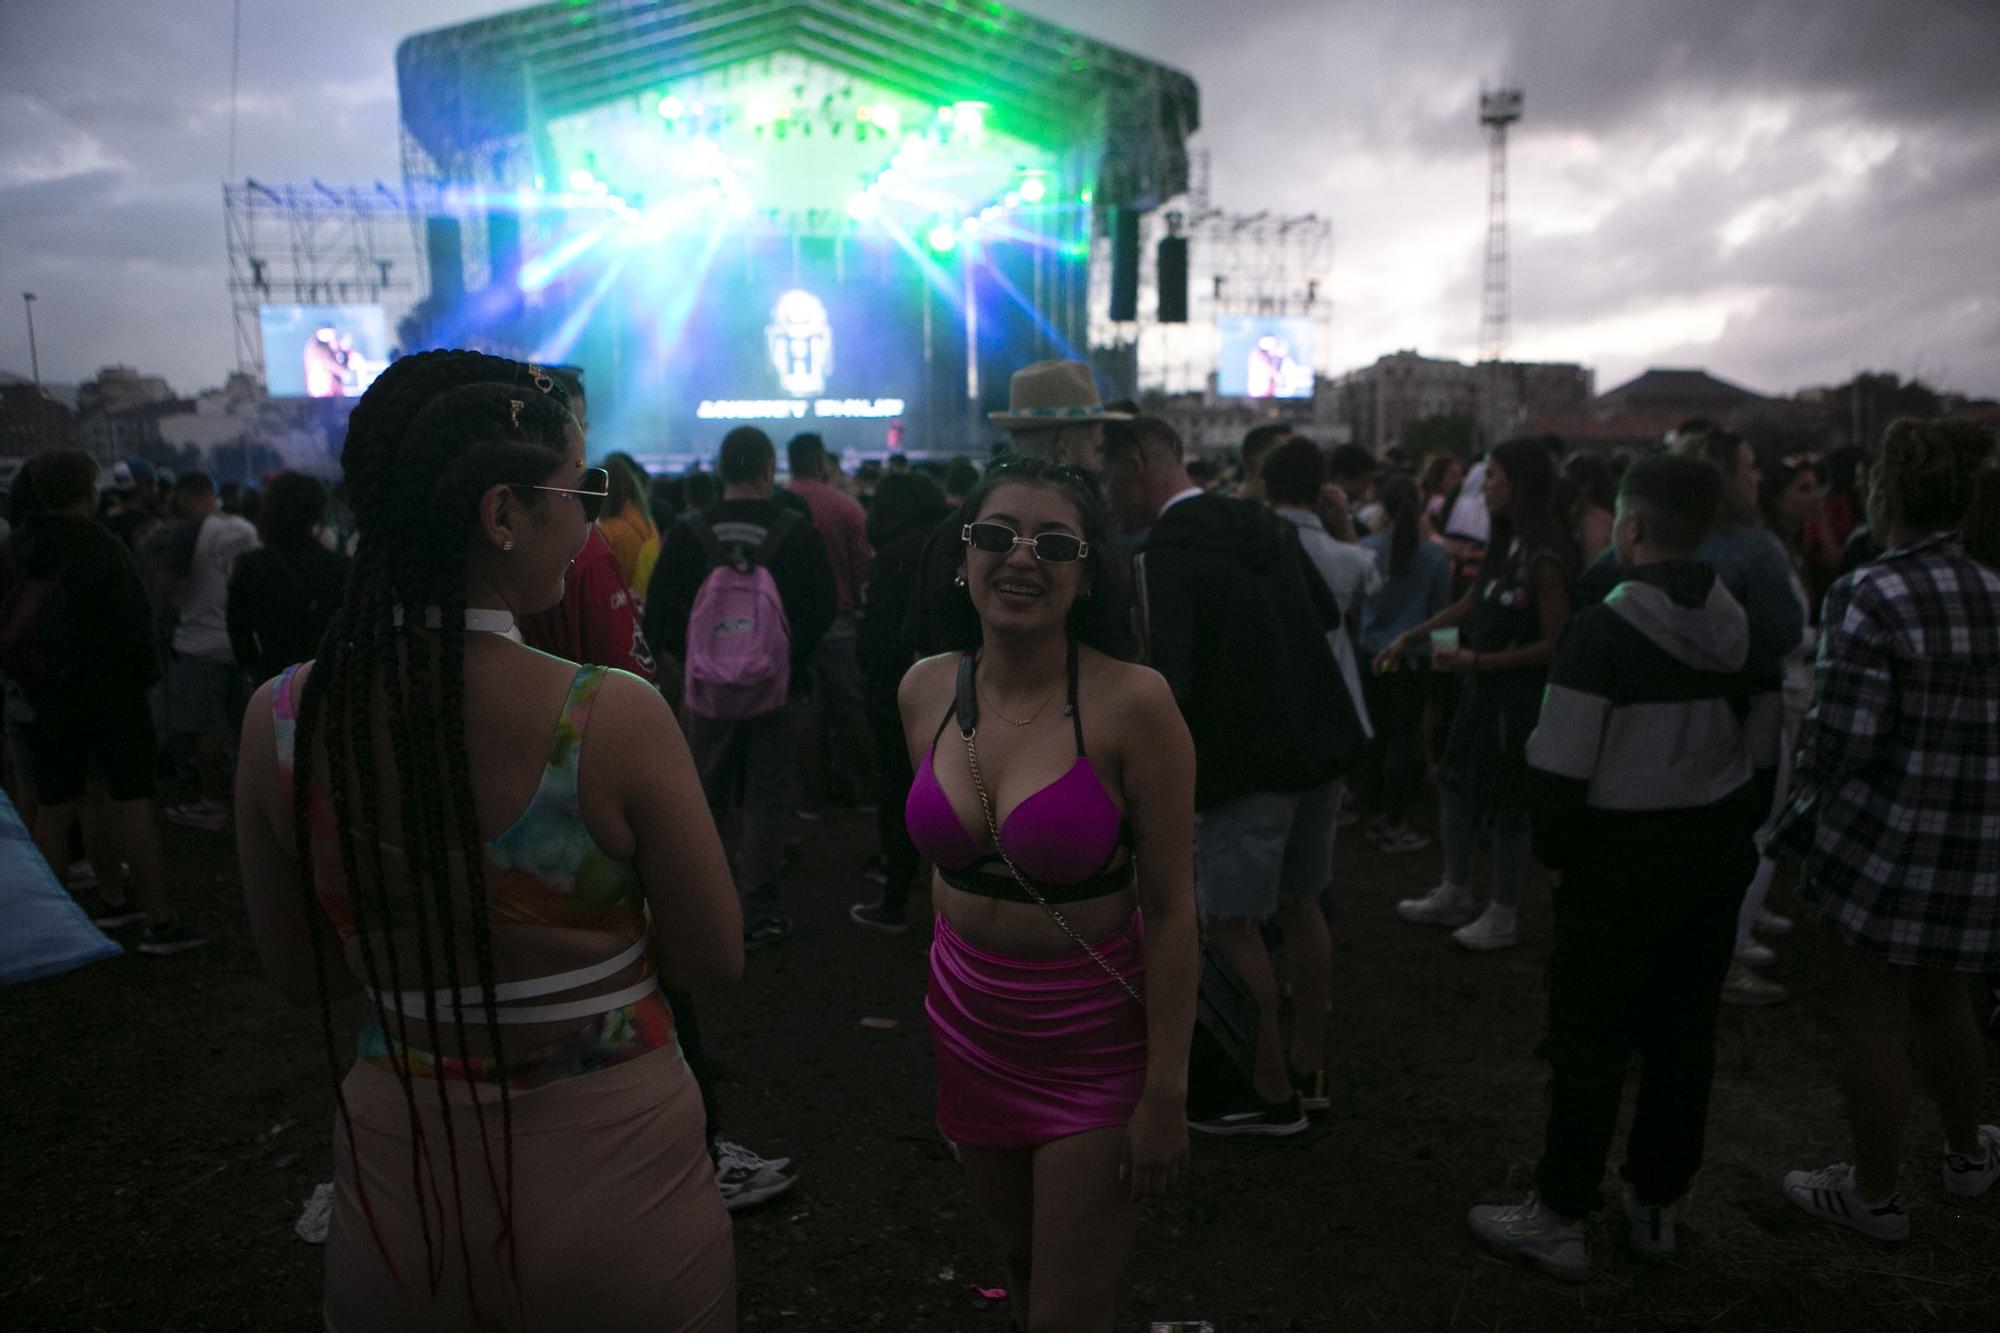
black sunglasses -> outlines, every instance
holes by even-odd
[[[587,521],[595,522],[602,511],[609,494],[609,471],[602,468],[587,468],[580,474],[580,488],[566,488],[543,485],[519,484],[516,488],[576,496]]]
[[[1056,531],[1047,531],[1032,537],[1020,537],[1013,528],[997,522],[975,522],[963,526],[962,540],[974,549],[993,554],[1008,554],[1015,546],[1024,545],[1030,547],[1038,561],[1045,563],[1071,563],[1084,559],[1088,553],[1088,544],[1072,534]]]

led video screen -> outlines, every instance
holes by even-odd
[[[592,400],[592,445],[641,453],[685,453],[708,459],[735,425],[758,425],[782,447],[796,432],[818,432],[834,449],[882,450],[895,425],[918,417],[925,392],[925,279],[900,249],[812,238],[744,239],[724,245],[701,269],[667,243],[643,267],[633,264],[566,356],[588,367],[604,392]],[[957,336],[955,311],[933,294],[933,328],[939,347]]]
[[[380,304],[269,304],[259,307],[267,391],[271,397],[357,398],[388,363],[389,333],[385,310]]]
[[[1223,316],[1219,321],[1219,357],[1218,392],[1221,396],[1275,399],[1310,399],[1313,389],[1313,326],[1311,320],[1299,317]]]

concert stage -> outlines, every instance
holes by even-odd
[[[780,439],[805,428],[858,455],[984,450],[986,411],[1004,405],[1010,371],[1045,356],[1086,357],[1094,252],[1109,248],[1119,210],[1146,211],[1187,189],[1186,138],[1198,124],[1198,93],[1188,76],[995,4],[924,0],[831,0],[622,3],[569,0],[410,37],[397,52],[407,187],[422,224],[429,294],[415,312],[425,343],[473,346],[586,368],[594,451],[620,448],[673,467],[709,457],[730,426],[755,421]]]

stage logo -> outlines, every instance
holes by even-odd
[[[778,298],[766,331],[768,352],[783,390],[798,397],[813,397],[824,393],[832,365],[832,332],[826,308],[816,296],[802,289],[790,289]]]

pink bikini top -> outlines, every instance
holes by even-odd
[[[1086,754],[1077,699],[1077,649],[1073,642],[1068,652],[1067,713],[1072,720],[1076,744],[1076,760],[1062,776],[1021,801],[1001,824],[1000,839],[1015,864],[1047,901],[1067,903],[1107,896],[1128,889],[1135,880],[1132,857],[1122,854],[1134,844],[1130,826],[1104,788]],[[946,882],[967,892],[1006,901],[1033,901],[1014,879],[997,851],[987,851],[964,827],[936,777],[932,756],[945,728],[957,714],[962,732],[976,725],[975,656],[961,658],[957,702],[947,712],[922,759],[906,801],[905,822],[914,845],[937,866]]]

